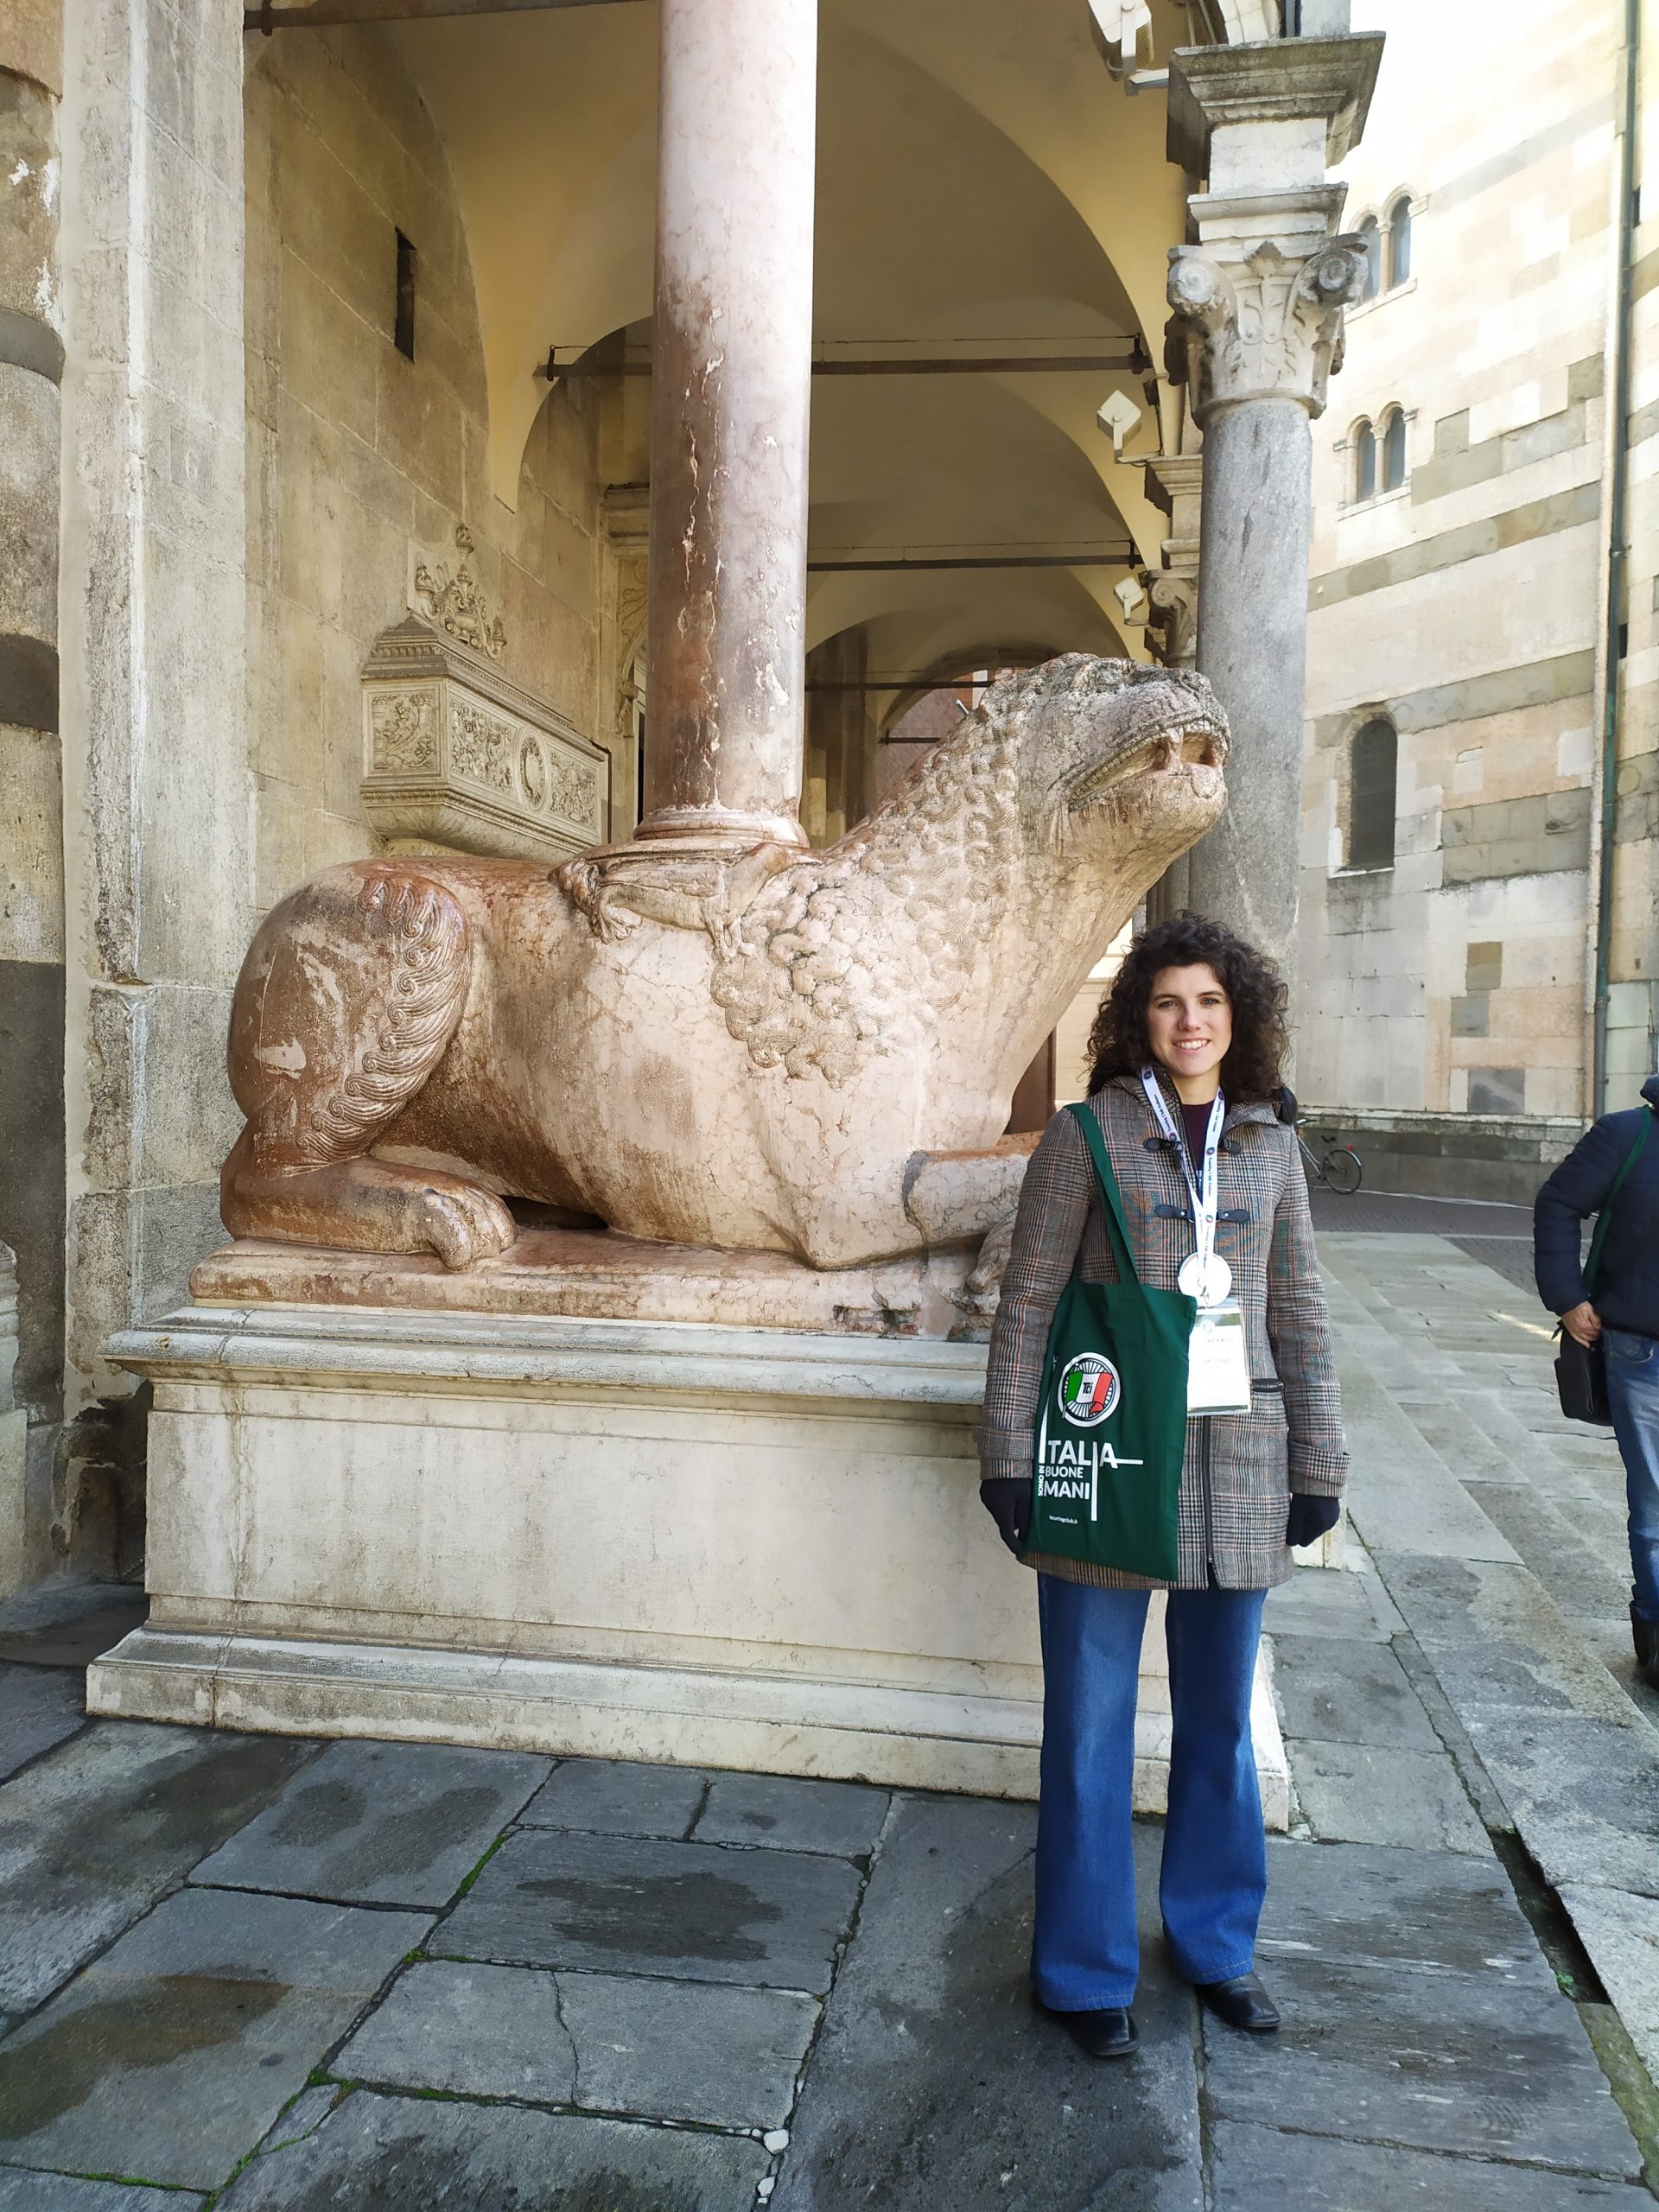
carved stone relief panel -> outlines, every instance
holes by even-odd
[[[378,639],[364,668],[364,800],[370,821],[393,845],[563,861],[603,841],[608,833],[610,754],[582,736],[549,705],[509,683],[486,657],[413,615]]]
[[[440,696],[435,686],[374,694],[370,701],[371,769],[381,772],[406,772],[435,766],[438,756],[437,712]]]

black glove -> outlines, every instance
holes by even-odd
[[[1340,1499],[1332,1496],[1292,1492],[1290,1498],[1286,1540],[1287,1545],[1295,1548],[1313,1543],[1333,1528],[1340,1516]]]
[[[980,1499],[996,1522],[1004,1544],[1017,1557],[1023,1553],[1031,1518],[1031,1485],[1027,1478],[995,1478],[981,1483]]]

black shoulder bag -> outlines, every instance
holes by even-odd
[[[1599,1340],[1591,1345],[1583,1345],[1562,1326],[1559,1351],[1554,1365],[1560,1408],[1566,1418],[1603,1427],[1611,1426],[1605,1351]],[[1586,1299],[1592,1302],[1603,1248],[1611,1223],[1613,1203],[1642,1152],[1653,1124],[1651,1111],[1644,1118],[1642,1128],[1599,1211],[1585,1272]]]

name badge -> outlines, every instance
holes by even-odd
[[[1228,1298],[1224,1302],[1198,1312],[1189,1339],[1187,1413],[1192,1416],[1249,1413],[1251,1408],[1249,1367],[1242,1309],[1236,1298]]]

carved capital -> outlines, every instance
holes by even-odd
[[[1325,238],[1308,254],[1288,254],[1267,239],[1235,256],[1221,243],[1172,248],[1167,293],[1185,346],[1185,375],[1194,416],[1201,425],[1222,407],[1266,397],[1295,398],[1314,416],[1323,412],[1328,375],[1339,365],[1343,308],[1362,295],[1365,248],[1356,233]]]
[[[1150,608],[1145,622],[1148,643],[1157,660],[1165,667],[1192,666],[1196,658],[1198,593],[1196,576],[1151,570],[1141,572],[1141,580]]]

